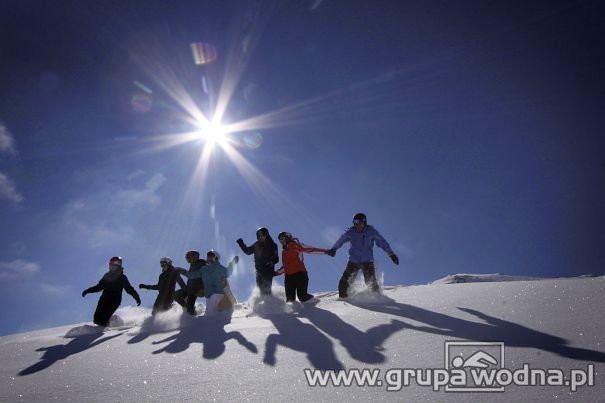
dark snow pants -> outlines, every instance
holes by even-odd
[[[261,295],[271,295],[272,281],[274,274],[273,270],[269,271],[262,271],[256,270],[256,283]]]
[[[203,286],[193,286],[189,285],[184,289],[180,289],[174,292],[174,300],[180,305],[186,308],[187,312],[192,315],[195,315],[195,303],[198,296],[203,290]]]
[[[379,287],[376,278],[375,271],[375,267],[373,262],[356,263],[349,261],[343,274],[339,282],[339,297],[344,298],[348,297],[348,289],[351,283],[353,283],[359,270],[362,270],[365,282],[369,289],[374,292],[379,292]]]
[[[298,297],[299,301],[304,302],[314,297],[307,292],[308,286],[309,281],[307,272],[298,272],[291,275],[285,275],[284,286],[285,286],[286,302],[290,302],[295,300],[295,293]]]
[[[94,314],[93,321],[96,324],[100,326],[107,326],[112,315],[117,310],[121,303],[121,299],[109,298],[105,295],[102,295],[99,300]]]

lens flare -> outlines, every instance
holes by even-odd
[[[192,43],[190,46],[195,64],[202,65],[210,63],[214,61],[217,57],[217,51],[216,47],[210,44],[206,43]]]

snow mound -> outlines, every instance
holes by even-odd
[[[519,281],[526,281],[545,280],[542,278],[536,277],[503,275],[498,273],[494,274],[463,274],[452,274],[440,279],[434,281],[428,284],[444,284],[467,283],[490,282]]]

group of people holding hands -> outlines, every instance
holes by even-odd
[[[373,226],[367,224],[367,219],[364,213],[358,213],[353,218],[353,225],[342,234],[330,250],[312,247],[303,244],[289,232],[279,232],[278,239],[282,247],[281,266],[277,271],[275,267],[279,261],[278,248],[266,227],[259,228],[256,232],[256,241],[248,247],[240,237],[236,242],[245,254],[254,256],[256,275],[256,283],[261,295],[270,295],[273,277],[285,274],[284,286],[287,302],[292,302],[298,297],[299,302],[305,302],[314,298],[308,291],[309,278],[304,262],[303,253],[323,253],[334,257],[337,250],[346,243],[350,243],[348,263],[339,282],[338,290],[340,298],[347,298],[349,285],[354,281],[357,274],[361,269],[366,284],[371,291],[380,292],[376,278],[373,254],[373,248],[375,244],[384,250],[398,266],[399,261],[389,244]],[[152,315],[169,310],[176,300],[190,315],[195,315],[195,300],[202,296],[206,298],[205,315],[211,315],[219,311],[231,309],[236,300],[231,292],[227,279],[240,259],[236,255],[226,267],[220,263],[220,254],[214,250],[209,250],[206,254],[206,259],[201,259],[199,251],[191,250],[186,253],[186,259],[190,266],[188,270],[173,266],[171,257],[164,257],[159,260],[162,270],[157,283],[152,285],[140,284],[138,288],[158,291],[158,295],[153,306]],[[93,319],[94,323],[100,326],[107,326],[112,315],[120,305],[123,289],[132,296],[139,306],[141,302],[138,294],[125,275],[121,257],[115,256],[109,260],[109,270],[96,285],[83,291],[81,295],[102,291]],[[187,278],[187,284],[182,280],[181,275]],[[177,282],[181,288],[175,291]]]

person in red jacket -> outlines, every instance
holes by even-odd
[[[304,264],[303,252],[312,253],[312,252],[327,253],[329,250],[306,246],[302,244],[288,232],[282,232],[277,236],[282,246],[282,267],[276,272],[276,276],[285,273],[285,281],[284,281],[286,297],[286,302],[293,302],[297,295],[300,302],[306,302],[314,297],[307,292],[309,279],[308,278],[307,270]]]

